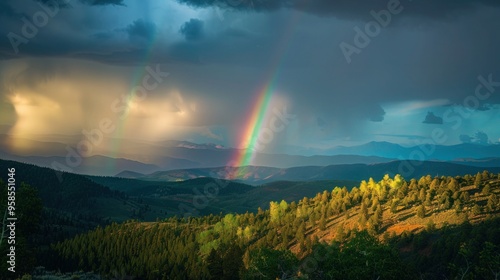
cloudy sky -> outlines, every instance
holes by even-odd
[[[309,148],[324,149],[339,145],[355,145],[373,141],[387,141],[408,145],[429,139],[435,129],[442,129],[448,145],[464,142],[499,143],[500,134],[500,2],[492,0],[462,1],[400,0],[201,0],[57,0],[22,1],[0,1],[0,133],[38,140],[48,136],[64,139],[64,135],[83,135],[82,131],[113,127],[102,134],[109,138],[153,141],[167,139],[187,140],[200,143],[210,142],[233,147],[245,147],[241,135],[252,126],[251,116],[258,113],[262,123],[253,135],[258,138],[260,132],[267,130],[265,151],[297,153]],[[269,103],[265,106],[256,101],[263,90]]]

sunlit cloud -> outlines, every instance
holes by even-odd
[[[92,154],[105,154],[117,144],[107,138],[153,141],[163,139],[180,139],[198,136],[221,141],[224,137],[215,133],[206,124],[214,113],[202,102],[191,93],[177,89],[167,82],[148,92],[144,98],[138,98],[131,95],[132,85],[127,77],[132,77],[137,70],[133,67],[104,66],[96,63],[83,62],[73,66],[74,60],[59,60],[59,66],[54,69],[48,69],[45,76],[29,70],[44,63],[44,59],[13,68],[5,74],[12,79],[3,81],[3,86],[9,90],[6,100],[14,109],[15,120],[9,132],[12,136],[36,140],[47,135],[74,135],[73,139],[81,140],[85,137],[83,132],[98,129],[102,120],[110,120],[115,129],[112,133],[104,134],[104,139],[100,144],[92,148]],[[18,141],[11,145],[13,151],[30,148]],[[121,104],[115,107],[124,106],[124,110],[116,110],[112,105]],[[198,113],[200,108],[206,113],[202,117]],[[75,145],[77,142],[65,142],[69,145]],[[103,76],[102,72],[114,73]]]
[[[451,104],[450,100],[446,99],[436,99],[434,100],[416,101],[412,101],[396,103],[387,104],[386,109],[387,107],[387,114],[394,115],[408,115],[417,113],[421,110],[430,108],[439,107]]]

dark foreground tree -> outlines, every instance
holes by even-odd
[[[268,248],[260,248],[250,251],[250,258],[248,268],[243,274],[243,279],[286,279],[295,275],[297,270],[298,260],[289,250],[275,250]]]
[[[319,244],[315,246],[312,253],[305,258],[301,266],[301,273],[307,275],[312,279],[412,279],[412,275],[410,271],[400,259],[398,253],[392,248],[387,245],[381,243],[366,231],[355,233],[355,236],[346,242],[342,243],[335,243],[331,245]]]

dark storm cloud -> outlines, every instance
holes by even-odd
[[[476,109],[479,111],[488,111],[492,109],[491,105],[489,104],[482,104]]]
[[[93,16],[89,11],[98,9],[94,6],[108,4],[118,4],[122,1],[81,1],[77,0],[37,1],[11,1],[1,1],[0,6],[0,59],[12,59],[33,56],[45,57],[50,56],[75,56],[87,52],[97,54],[102,52],[111,53],[117,46],[112,46],[113,50],[101,48],[103,36],[94,36],[98,34],[104,34],[109,31],[100,30],[108,20]]]
[[[481,131],[477,131],[474,136],[475,142],[479,144],[488,144],[489,142],[489,138],[487,134]]]
[[[500,2],[495,0],[464,0],[460,1],[452,0],[443,1],[427,0],[421,0],[412,2],[408,0],[365,0],[361,1],[343,0],[244,0],[177,0],[178,2],[197,7],[208,7],[213,6],[226,7],[229,9],[263,11],[270,11],[282,8],[290,8],[320,15],[328,15],[340,17],[346,17],[363,18],[367,16],[371,10],[376,10],[387,9],[388,4],[408,6],[406,14],[411,15],[429,17],[444,17],[454,13],[469,9],[473,9],[480,5],[491,6],[499,6]]]
[[[153,38],[154,38],[156,31],[156,25],[152,22],[147,21],[142,19],[138,19],[131,24],[126,28],[126,32],[128,33],[130,39],[133,40],[138,38],[140,39],[144,39],[149,40]]]
[[[289,100],[291,112],[304,119],[309,118],[314,126],[316,118],[321,118],[322,129],[339,137],[362,133],[365,122],[383,122],[386,110],[391,113],[385,104],[417,100],[447,99],[450,103],[462,105],[468,96],[473,95],[478,82],[477,76],[493,74],[493,81],[500,81],[500,58],[497,54],[500,46],[498,9],[477,8],[477,13],[469,13],[451,20],[408,19],[411,24],[394,24],[384,30],[348,65],[338,46],[341,41],[352,42],[355,35],[354,26],[363,27],[363,23],[305,14],[289,9],[279,9],[281,0],[255,6],[260,11],[277,9],[274,13],[226,12],[223,20],[215,15],[207,18],[206,11],[177,17],[175,24],[148,21],[154,19],[127,7],[106,7],[107,14],[102,14],[100,8],[84,5],[78,0],[74,0],[75,8],[64,9],[27,44],[20,46],[20,55],[13,56],[12,48],[5,35],[0,37],[0,59],[38,57],[75,58],[122,66],[139,66],[144,60],[145,46],[133,43],[161,33],[148,55],[150,64],[160,63],[173,74],[168,83],[174,83],[185,94],[210,97],[206,102],[218,100],[220,119],[213,116],[217,110],[211,110],[199,119],[209,125],[242,115],[241,108],[246,108],[260,86],[269,83],[270,76],[275,82],[277,91]],[[288,2],[301,6],[301,10],[343,18],[369,16],[372,2],[386,5],[389,1],[331,1]],[[449,2],[435,1],[436,11],[419,11],[406,0],[400,0],[406,9],[399,17],[419,14],[427,17],[454,13],[478,6],[469,1]],[[11,31],[20,32],[22,15],[15,15],[11,21],[0,15],[0,33],[4,35]],[[478,111],[500,102],[499,87],[487,100],[480,100]],[[25,80],[39,78],[35,72],[53,74],[40,65]],[[28,18],[32,16],[34,9],[5,9],[9,13],[26,11]],[[410,3],[430,8],[430,1],[420,0]],[[290,19],[298,15],[298,26],[289,25]],[[116,17],[127,16],[125,21],[113,22]],[[204,21],[188,20],[192,17],[203,17]],[[476,1],[490,5],[494,2]],[[82,7],[81,17],[76,15]],[[203,35],[203,40],[193,41]]]
[[[34,0],[48,5],[54,5],[52,4],[57,3],[59,5],[71,5],[71,2],[75,1],[79,1],[81,3],[92,6],[116,5],[124,5],[124,0]]]
[[[203,21],[202,21],[198,19],[190,19],[190,20],[184,23],[179,30],[180,34],[184,35],[185,39],[188,40],[198,40],[202,38],[203,36]]]
[[[90,5],[96,6],[111,5],[124,5],[124,0],[79,0],[83,3]]]
[[[0,15],[5,16],[11,16],[15,14],[17,14],[16,13],[12,7],[10,6],[8,2],[2,2],[4,1],[0,2]]]
[[[463,134],[459,136],[460,141],[464,143],[471,143],[473,139],[474,138],[470,136],[465,134]]]
[[[464,143],[468,143],[485,144],[489,144],[489,135],[482,131],[478,131],[472,136],[464,134],[460,135],[460,141],[462,141]]]
[[[370,111],[368,111],[370,121],[375,122],[382,122],[384,119],[385,113],[386,113],[383,108],[379,105],[369,107]]]
[[[425,124],[443,124],[443,119],[441,117],[437,116],[432,112],[428,112],[426,116],[424,121],[422,122]]]
[[[267,11],[271,11],[287,6],[286,1],[276,0],[176,0],[180,3],[188,5],[193,7],[208,8],[206,7],[216,6],[234,9],[241,10]]]
[[[225,35],[229,37],[245,37],[250,36],[252,35],[248,33],[250,32],[245,31],[245,30],[232,27],[228,27],[223,33],[223,35]]]
[[[36,85],[42,83],[46,83],[58,77],[62,77],[66,75],[69,71],[70,67],[61,64],[56,61],[50,60],[45,60],[41,61],[35,60],[31,60],[26,62],[26,68],[22,71],[18,72],[17,75],[13,76],[10,82],[13,87],[20,86],[36,87]]]

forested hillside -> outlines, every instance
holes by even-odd
[[[112,177],[87,176],[78,174],[59,172],[51,169],[13,161],[0,160],[0,169],[16,168],[16,179],[33,187],[41,199],[43,207],[39,227],[44,245],[67,238],[94,228],[98,225],[106,225],[112,222],[121,222],[132,219],[143,221],[153,221],[173,216],[201,215],[235,213],[256,212],[258,207],[267,208],[271,200],[276,199],[297,200],[305,196],[312,196],[319,191],[338,185],[352,187],[356,182],[330,180],[318,182],[275,182],[256,187],[237,182],[210,178],[200,178],[178,182],[149,181]],[[205,187],[214,185],[220,186],[216,197],[203,197],[202,205],[194,204],[194,199],[205,192]],[[7,172],[0,173],[0,179],[7,183]],[[4,198],[7,192],[1,191],[0,198]]]
[[[66,271],[84,270],[110,276],[118,271],[123,275],[139,279],[294,279],[447,279],[462,278],[492,279],[500,275],[499,256],[500,214],[500,176],[486,171],[472,176],[454,177],[435,177],[427,176],[407,181],[397,174],[393,179],[386,175],[381,181],[367,180],[351,190],[338,187],[295,202],[271,202],[268,210],[258,209],[257,213],[214,215],[185,218],[172,217],[159,222],[146,223],[135,221],[107,226],[54,245],[54,262],[46,265]]]
[[[114,190],[95,182],[84,176],[77,174],[56,171],[51,169],[13,161],[0,160],[0,170],[6,170],[13,167],[16,171],[16,179],[19,185],[24,183],[36,189],[38,197],[42,200],[43,207],[39,226],[40,232],[44,237],[42,241],[47,242],[71,236],[76,233],[92,229],[99,225],[108,224],[112,221],[124,221],[131,218],[138,218],[140,213],[145,211],[146,206],[135,199],[129,197],[123,192]],[[0,184],[2,200],[6,195],[6,184]],[[0,178],[4,183],[8,181],[7,172],[0,172]]]

